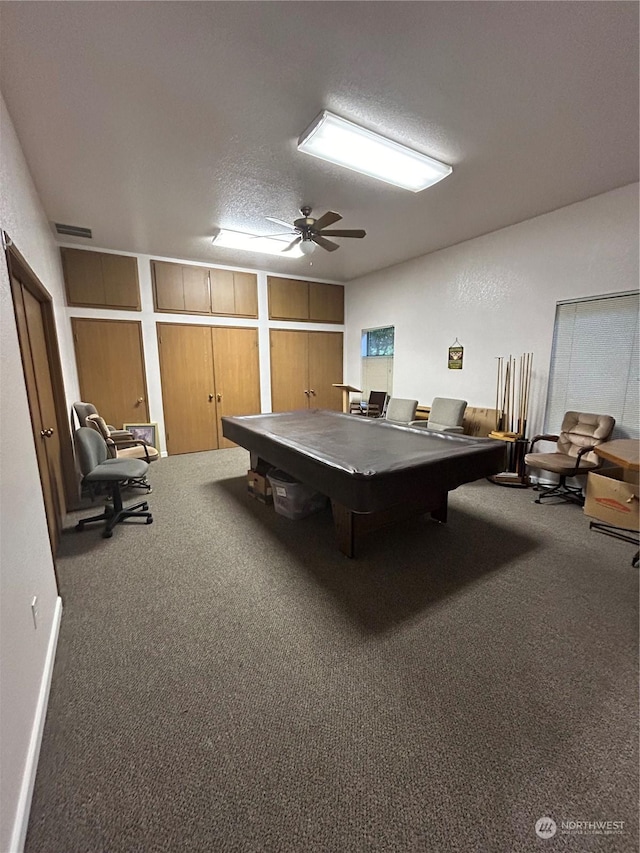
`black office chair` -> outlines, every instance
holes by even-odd
[[[144,518],[147,524],[151,524],[153,520],[146,501],[127,507],[123,506],[120,485],[126,482],[144,477],[148,468],[148,463],[140,459],[131,458],[127,459],[110,458],[106,443],[98,432],[88,427],[82,427],[75,432],[77,458],[83,478],[82,484],[89,487],[93,495],[93,488],[97,485],[105,485],[109,490],[113,505],[107,505],[101,514],[80,520],[76,526],[76,530],[81,531],[86,524],[99,521],[106,522],[102,536],[109,539],[112,535],[115,525],[129,518]]]
[[[387,393],[383,391],[371,391],[369,395],[368,401],[361,401],[356,403],[352,403],[350,407],[350,413],[378,418],[384,415],[386,405],[388,397]]]

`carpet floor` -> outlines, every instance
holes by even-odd
[[[481,480],[450,493],[449,523],[440,525],[425,517],[368,535],[353,561],[336,550],[330,510],[292,522],[246,494],[247,452],[232,449],[165,458],[151,468],[153,525],[120,524],[109,541],[101,538],[99,525],[64,534],[57,565],[64,610],[26,844],[26,853],[341,853],[591,851],[638,851],[638,571],[631,567],[633,546],[593,532],[579,507],[534,505],[532,491],[503,488]],[[540,817],[551,817],[557,828],[554,837],[540,838],[534,828]],[[622,822],[622,826],[579,825],[597,821]]]

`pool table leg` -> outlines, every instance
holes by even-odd
[[[400,520],[428,512],[434,520],[445,524],[447,520],[448,492],[437,495],[431,495],[420,500],[394,506],[388,509],[370,513],[356,513],[332,499],[331,504],[335,530],[339,548],[341,552],[350,558],[355,557],[356,544],[360,535]]]
[[[331,499],[331,505],[334,524],[339,549],[343,554],[352,559],[355,555],[355,522],[354,513],[349,510],[343,505]]]

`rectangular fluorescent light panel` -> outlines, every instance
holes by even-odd
[[[257,236],[246,233],[220,229],[218,233],[213,237],[212,242],[216,247],[235,249],[257,253],[280,255],[284,258],[297,258],[303,256],[299,245],[287,252],[282,252],[295,238],[295,234],[282,238]]]
[[[322,111],[298,139],[298,150],[316,157],[409,190],[419,192],[441,180],[453,172],[452,167],[386,138],[326,111]]]

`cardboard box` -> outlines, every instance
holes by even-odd
[[[621,468],[607,468],[597,473],[593,472],[588,473],[586,497],[584,508],[585,514],[598,520],[617,527],[629,530],[638,530],[640,514],[639,509],[640,504],[639,499],[638,472],[634,472]]]
[[[262,503],[267,504],[273,503],[273,498],[271,485],[266,477],[251,469],[247,473],[247,478],[248,490],[251,495]]]

